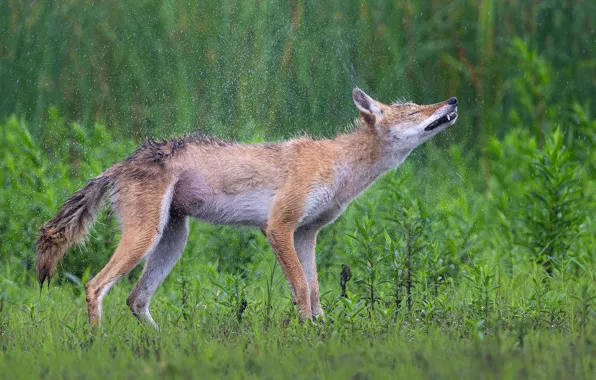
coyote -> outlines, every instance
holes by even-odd
[[[443,102],[431,105],[418,105],[410,102],[387,105],[373,99],[356,87],[352,93],[354,102],[361,114],[352,131],[330,139],[316,140],[304,137],[278,143],[246,144],[222,141],[215,138],[195,135],[163,141],[148,140],[124,161],[116,164],[91,180],[68,199],[55,216],[40,228],[36,249],[36,274],[41,287],[45,280],[49,282],[57,264],[72,245],[82,240],[109,190],[109,199],[122,228],[122,238],[109,263],[85,286],[89,320],[92,325],[100,325],[102,298],[115,283],[145,258],[145,265],[139,280],[127,300],[132,313],[141,321],[158,328],[149,312],[149,304],[152,296],[181,255],[187,241],[189,216],[215,224],[254,226],[262,230],[269,242],[289,283],[294,301],[303,320],[323,315],[320,300],[315,259],[315,247],[318,230],[336,219],[353,199],[366,189],[383,173],[400,165],[414,148],[453,124],[457,118],[457,99],[453,97]]]

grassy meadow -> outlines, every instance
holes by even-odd
[[[0,378],[283,378],[516,378],[596,378],[596,205],[596,44],[596,7],[589,2],[455,1],[446,4],[433,1],[212,1],[49,1],[24,2],[9,0],[0,5]],[[85,245],[69,252],[49,287],[40,291],[34,276],[34,246],[37,228],[54,214],[70,194],[107,167],[125,158],[144,138],[198,132],[249,142],[273,141],[304,134],[325,138],[347,129],[357,113],[349,92],[357,85],[383,102],[405,99],[428,104],[458,96],[460,117],[456,124],[414,151],[400,168],[385,175],[318,236],[317,261],[325,321],[300,323],[281,269],[260,230],[214,226],[193,221],[185,254],[155,295],[150,308],[161,332],[144,328],[130,313],[125,301],[143,265],[124,277],[104,299],[102,331],[92,331],[87,322],[84,285],[104,266],[119,241],[118,223],[108,210],[102,211]],[[339,280],[343,263],[351,268],[352,277],[343,290]]]

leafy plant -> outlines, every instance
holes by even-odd
[[[360,221],[356,223],[356,234],[349,236],[357,242],[362,250],[355,250],[354,260],[361,275],[353,281],[362,287],[366,302],[372,313],[375,309],[375,305],[378,301],[379,297],[377,288],[379,280],[379,274],[380,270],[379,265],[382,261],[382,257],[379,251],[377,238],[379,237],[379,232],[373,231],[373,226],[375,219],[366,216]]]
[[[585,195],[583,191],[584,175],[581,167],[571,161],[564,145],[564,138],[558,128],[553,135],[547,139],[544,149],[538,153],[532,167],[531,183],[526,196],[527,200],[526,216],[524,220],[526,226],[525,240],[521,242],[533,255],[534,259],[551,275],[555,268],[560,268],[562,258],[571,254],[571,248],[574,241],[582,233],[585,216]]]

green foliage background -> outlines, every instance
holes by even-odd
[[[200,376],[265,377],[274,374],[332,377],[394,376],[397,367],[405,377],[592,377],[594,369],[596,242],[596,122],[593,115],[596,104],[596,6],[587,1],[359,1],[161,1],[6,1],[0,3],[0,371],[10,377],[87,377],[120,376],[179,377]],[[260,231],[194,223],[183,258],[156,294],[151,310],[163,333],[151,334],[136,323],[123,302],[139,274],[138,268],[118,284],[104,301],[104,333],[94,336],[86,324],[84,284],[101,269],[118,243],[119,227],[109,211],[102,212],[85,246],[70,252],[48,291],[40,297],[32,269],[36,231],[72,192],[106,168],[127,156],[144,137],[165,137],[175,133],[206,132],[250,142],[281,139],[298,135],[331,136],[345,129],[357,114],[349,92],[358,85],[383,102],[406,99],[429,104],[457,95],[460,117],[456,125],[416,150],[399,170],[387,174],[319,235],[317,259],[326,325],[298,325],[284,279]],[[343,299],[339,284],[341,264],[350,265],[353,275]]]
[[[33,122],[36,133],[49,105],[57,106],[68,118],[88,126],[99,119],[121,136],[165,135],[199,129],[245,139],[256,134],[274,138],[304,132],[329,135],[346,124],[354,114],[348,92],[355,83],[386,102],[401,97],[429,104],[457,94],[464,109],[461,138],[507,132],[507,115],[515,109],[524,122],[541,124],[547,107],[562,114],[564,103],[574,101],[594,108],[595,64],[594,51],[595,7],[588,1],[453,1],[446,4],[435,1],[241,1],[216,0],[186,1],[145,0],[140,2],[47,0],[31,2],[8,0],[0,4],[0,34],[4,36],[0,48],[0,115],[15,113]]]

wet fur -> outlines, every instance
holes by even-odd
[[[102,175],[91,180],[82,188],[75,192],[62,206],[56,216],[51,219],[42,226],[39,231],[39,236],[36,246],[36,274],[41,287],[47,278],[49,282],[57,264],[63,257],[67,250],[83,239],[95,218],[96,212],[100,208],[102,200],[110,184],[110,176]]]

